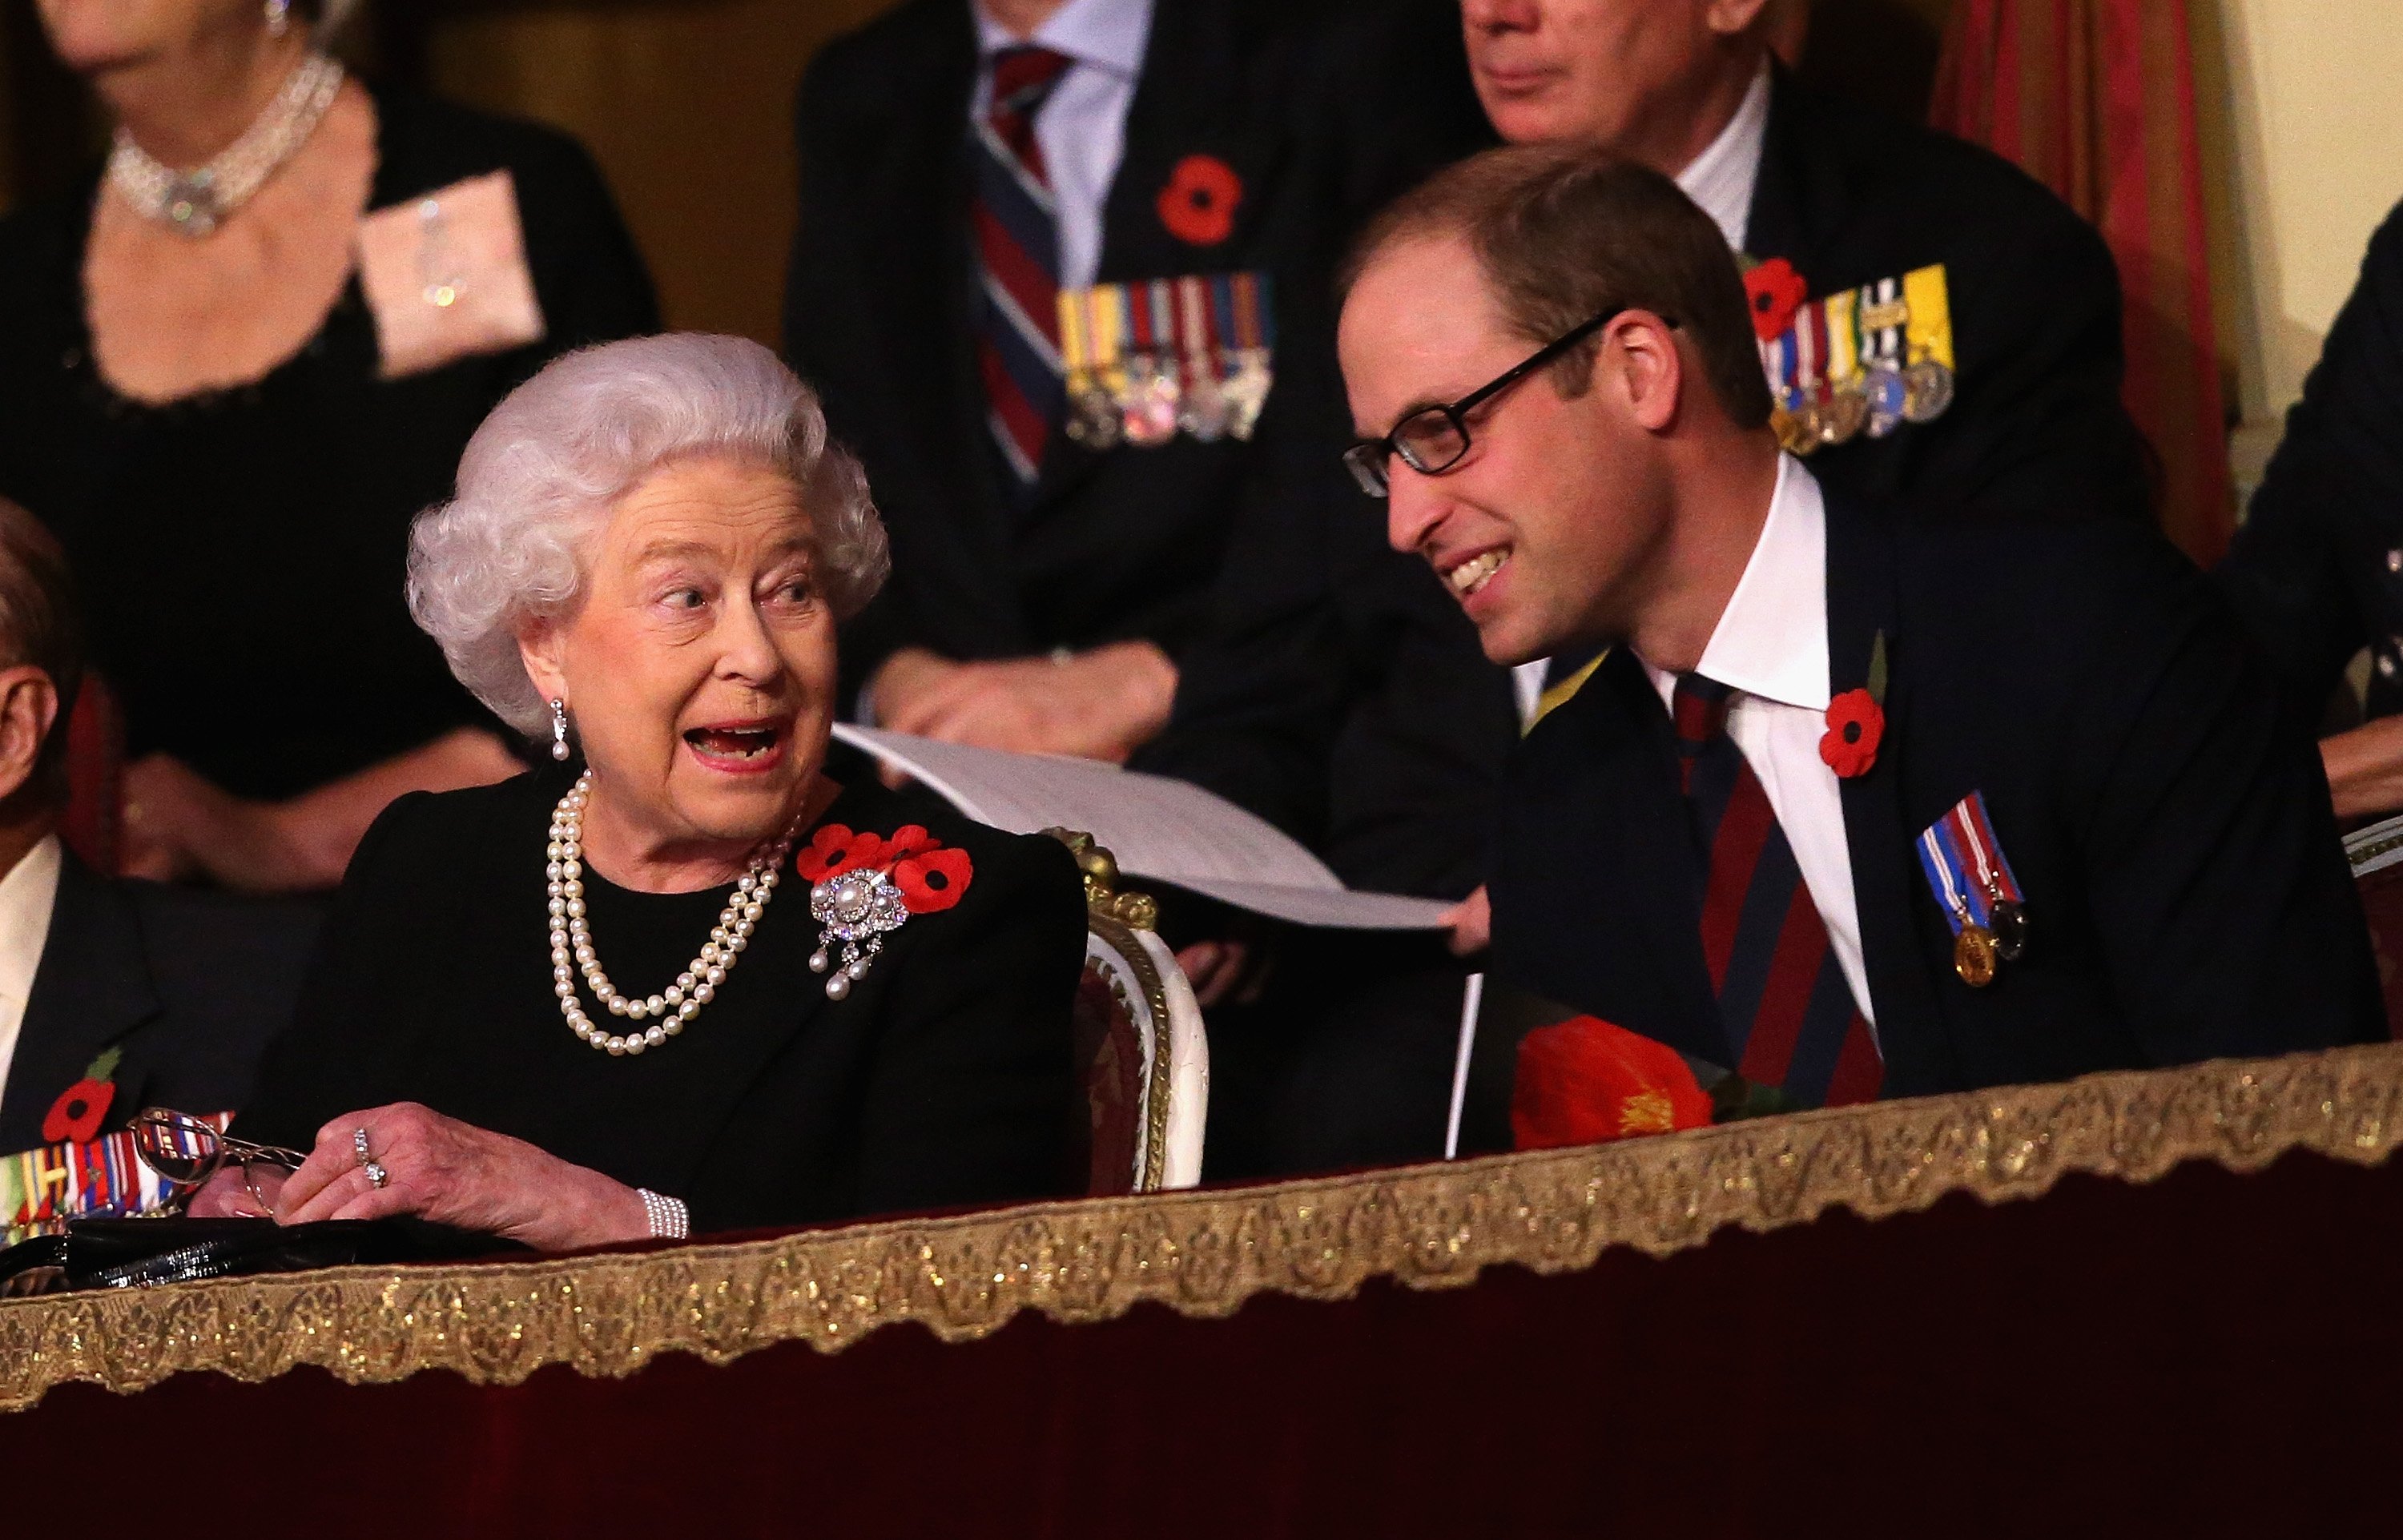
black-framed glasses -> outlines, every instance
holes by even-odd
[[[1472,444],[1466,415],[1556,359],[1631,308],[1616,305],[1577,325],[1491,382],[1452,403],[1424,407],[1404,417],[1385,437],[1359,441],[1343,452],[1343,464],[1365,494],[1378,499],[1389,495],[1388,460],[1396,454],[1413,470],[1428,477],[1448,471],[1465,457]],[[1673,326],[1677,323],[1663,316],[1664,323]]]

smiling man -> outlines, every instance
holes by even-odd
[[[1594,679],[1535,728],[1507,772],[1493,904],[1493,970],[1505,982],[1634,1030],[1806,1106],[2368,1040],[2384,1033],[2364,928],[2309,744],[2283,731],[2269,676],[2210,588],[2156,535],[2122,521],[1890,516],[1827,491],[1775,438],[1739,274],[1713,221],[1660,173],[1569,148],[1493,150],[1445,172],[1381,216],[1353,267],[1339,343],[1360,443],[1346,458],[1356,479],[1389,496],[1388,539],[1433,565],[1496,663],[1607,645]]]

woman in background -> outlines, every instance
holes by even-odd
[[[494,402],[554,354],[657,327],[649,281],[592,162],[566,137],[351,78],[315,46],[329,19],[293,0],[37,0],[52,47],[98,93],[117,129],[112,155],[66,198],[0,220],[0,487],[58,532],[87,594],[97,663],[123,704],[130,755],[125,812],[128,869],[265,892],[330,886],[375,814],[397,794],[495,781],[518,768],[507,735],[451,679],[399,598],[409,520],[447,493],[462,447]]]

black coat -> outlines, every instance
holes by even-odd
[[[305,901],[263,901],[100,877],[69,853],[63,861],[49,933],[0,1099],[0,1153],[40,1145],[42,1121],[55,1101],[105,1048],[120,1049],[106,1123],[113,1128],[145,1106],[162,1105],[203,1115],[246,1106],[259,1060],[270,1039],[289,1023],[322,917],[321,907]]]
[[[921,645],[959,659],[1002,658],[1141,638],[1176,657],[1194,632],[1263,445],[1229,440],[1092,451],[1054,434],[1032,506],[1015,511],[988,430],[976,361],[977,267],[969,231],[969,111],[977,76],[977,42],[967,0],[913,0],[824,49],[799,92],[799,220],[787,288],[786,348],[795,368],[821,391],[833,435],[861,456],[894,544],[894,578],[845,636],[846,671],[861,679],[898,645]],[[1327,46],[1318,0],[1177,0],[1156,7],[1144,66],[1126,118],[1123,158],[1104,206],[1099,284],[1240,271],[1266,271],[1275,279],[1281,340],[1323,319],[1323,273],[1365,191],[1346,182],[1345,126],[1361,115],[1311,84]],[[1198,153],[1223,160],[1245,188],[1228,239],[1196,245],[1171,234],[1156,206],[1176,163]]]
[[[2120,403],[2119,300],[2116,272],[2099,236],[2051,193],[1989,151],[1803,87],[1776,72],[1746,243],[1753,256],[1789,258],[1816,296],[1939,262],[1947,267],[1959,377],[1957,400],[1938,421],[1820,451],[1809,465],[1831,492],[2045,515],[2107,512],[2137,519],[2146,504],[2138,437]],[[1489,808],[1519,722],[1506,673],[1485,661],[1471,628],[1420,559],[1385,550],[1382,514],[1327,465],[1301,507],[1325,522],[1312,536],[1286,526],[1244,529],[1203,643],[1187,659],[1173,724],[1143,763],[1217,789],[1313,845],[1354,884],[1458,897],[1484,879],[1490,856]],[[1326,399],[1309,409],[1349,429],[1333,358],[1305,359],[1287,343],[1292,379],[1311,378]],[[1438,102],[1469,90],[1454,36],[1449,72],[1424,64],[1419,92]],[[1456,144],[1463,155],[1493,142],[1486,130]]]
[[[2385,716],[2403,706],[2403,207],[2397,207],[2370,241],[2356,286],[2339,315],[2229,553],[2216,575],[2294,690],[2300,708],[2316,715],[2354,652],[2368,646],[2375,656],[2367,703],[2369,716]]]
[[[2273,681],[2217,593],[2157,535],[2123,523],[1887,518],[1833,493],[1827,501],[1827,607],[1833,690],[1863,687],[1877,633],[1884,633],[1890,668],[1883,742],[1869,773],[1842,783],[1842,806],[1866,966],[1892,1097],[2377,1040],[2385,1029],[2365,923],[2341,853],[2316,756],[2279,711]],[[1618,648],[1589,685],[1526,738],[1507,779],[1493,906],[1493,972],[1498,981],[1602,1017],[1720,1066],[1736,1061],[1719,1028],[1699,936],[1703,867],[1679,795],[1667,713],[1632,652]],[[1953,975],[1952,932],[1918,863],[1916,836],[1972,791],[1983,792],[1997,840],[2024,894],[2032,937],[2026,956],[1980,991]]]
[[[570,1161],[688,1201],[696,1231],[771,1227],[1081,1191],[1081,1104],[1068,1015],[1084,958],[1083,885],[1064,845],[911,809],[872,783],[845,790],[821,822],[886,836],[915,821],[974,862],[969,888],[951,909],[910,916],[844,1001],[831,1002],[806,961],[819,941],[807,882],[792,867],[723,990],[683,1034],[639,1057],[610,1058],[573,1036],[552,994],[543,854],[550,812],[572,780],[573,768],[547,767],[494,787],[401,798],[369,830],[345,879],[292,1030],[273,1045],[242,1133],[306,1150],[327,1119],[404,1100],[528,1142]],[[594,944],[620,989],[656,991],[689,964],[728,894],[632,895],[587,873]]]

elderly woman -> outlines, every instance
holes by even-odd
[[[1082,959],[1082,886],[1064,848],[947,817],[909,823],[900,800],[870,781],[839,786],[823,772],[837,680],[836,625],[868,601],[887,569],[885,539],[854,462],[828,441],[814,396],[765,349],[737,339],[679,335],[613,343],[560,359],[506,398],[468,444],[454,501],[420,518],[410,554],[410,604],[466,685],[506,720],[550,737],[561,763],[494,786],[402,798],[376,823],[349,869],[294,1028],[271,1051],[243,1135],[313,1151],[290,1178],[224,1172],[196,1202],[200,1214],[272,1213],[283,1222],[410,1214],[549,1249],[1040,1196],[1076,1187],[1070,1009]]]

